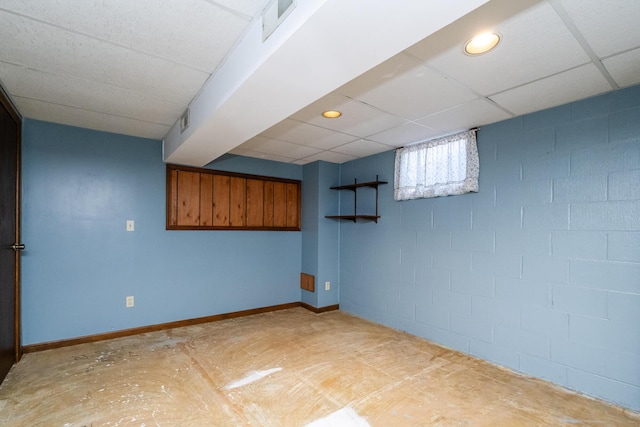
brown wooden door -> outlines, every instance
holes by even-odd
[[[11,367],[20,358],[19,298],[19,283],[20,251],[16,245],[19,241],[19,190],[21,121],[0,90],[0,381],[5,377]]]

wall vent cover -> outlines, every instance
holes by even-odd
[[[272,0],[265,8],[262,15],[263,41],[267,39],[286,18],[292,11],[295,8],[296,0]]]
[[[180,119],[180,128],[182,134],[189,126],[190,122],[190,110],[188,107],[185,112],[183,114]]]

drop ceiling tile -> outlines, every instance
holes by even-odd
[[[255,17],[260,16],[262,12],[266,7],[271,0],[205,0],[208,2],[215,5],[220,5],[248,17]]]
[[[234,45],[250,23],[249,19],[231,11],[227,8],[197,0],[182,0],[178,2],[169,2],[162,0],[146,0],[142,2],[133,2],[129,0],[111,0],[107,2],[96,0],[68,2],[10,0],[4,6],[19,13],[119,45],[184,64],[202,71],[212,72],[223,59],[230,47]],[[257,9],[260,5],[251,5]]]
[[[186,106],[174,103],[153,97],[98,83],[70,77],[46,73],[36,70],[4,63],[0,63],[0,73],[3,77],[3,82],[13,96],[21,97],[69,107],[149,122],[163,124],[171,126],[175,123],[177,117],[185,110]],[[47,117],[32,117],[30,118],[47,120]]]
[[[620,87],[625,87],[640,83],[640,49],[636,49],[606,59],[602,61],[603,64]]]
[[[638,22],[640,15],[640,2],[636,0],[612,0],[608,1],[596,0],[557,0],[568,13],[574,23],[596,54],[601,58],[640,46],[640,26]]]
[[[81,127],[90,129],[159,140],[165,136],[171,126],[161,124],[135,120],[129,118],[73,108],[73,107],[58,105],[30,99],[18,97],[13,97],[18,109],[23,116],[28,118],[47,117],[47,121],[73,126]]]
[[[289,157],[289,158],[296,159],[309,156],[318,153],[323,150],[268,138],[257,136],[239,146],[238,148],[266,154],[270,154]]]
[[[137,52],[105,42],[90,38],[49,25],[6,13],[0,12],[0,39],[8,41],[0,52],[0,61],[12,63],[54,74],[64,74],[126,89],[136,92],[149,94],[181,104],[187,104],[199,90],[208,77],[208,74],[189,67]]]
[[[579,99],[583,99],[612,89],[611,86],[593,64],[588,64],[583,66],[492,96],[491,99],[503,107],[517,115],[521,115],[571,102]]]
[[[299,159],[292,162],[291,163],[299,165],[303,165],[313,162],[310,160],[303,159]]]
[[[408,52],[473,90],[485,96],[491,95],[565,70],[589,62],[589,58],[549,3],[531,0],[514,2],[510,0],[493,0],[419,43],[409,48]],[[463,54],[463,44],[477,33],[489,30],[499,33],[502,37],[500,44],[492,51],[485,54],[473,57]]]
[[[240,148],[235,149],[230,151],[231,154],[241,155],[241,156],[257,158],[261,159],[281,162],[286,163],[292,163],[296,159],[287,157],[274,154],[262,153],[244,149]]]
[[[426,117],[416,121],[417,123],[437,129],[444,135],[496,122],[507,119],[513,116],[497,107],[490,102],[484,99],[478,99]]]
[[[377,134],[369,136],[368,139],[377,142],[384,144],[391,147],[400,147],[414,143],[430,139],[440,135],[440,131],[435,129],[411,122],[387,130]]]
[[[269,129],[261,133],[260,136],[298,144],[321,149],[329,149],[356,140],[356,137],[317,126],[290,119],[285,120],[273,126]]]
[[[331,151],[325,151],[299,160],[308,163],[316,161],[324,161],[328,162],[341,164],[356,159],[357,157],[345,154],[335,152]]]
[[[290,118],[325,128],[337,131],[362,138],[377,133],[381,131],[398,125],[406,121],[401,118],[384,112],[365,104],[335,93],[331,93],[294,114]],[[335,119],[327,119],[321,116],[321,113],[329,109],[342,111],[342,116]]]
[[[364,157],[394,149],[392,147],[369,140],[361,139],[335,148],[330,151],[338,153],[350,155],[356,157]]]
[[[336,92],[366,103],[384,111],[412,120],[477,98],[477,96],[464,87],[440,74],[426,67],[414,57],[401,53],[367,72],[340,88]]]

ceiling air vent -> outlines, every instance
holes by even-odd
[[[182,134],[189,126],[190,122],[190,110],[188,107],[186,110],[180,118],[180,130]]]
[[[263,41],[267,39],[285,19],[291,12],[295,8],[296,0],[272,0],[265,9],[262,15],[263,37]]]

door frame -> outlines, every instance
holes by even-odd
[[[14,243],[21,243],[21,169],[22,121],[22,117],[1,84],[0,85],[0,102],[12,118],[17,123],[16,172],[16,186],[15,190],[16,200],[15,224],[16,224],[15,238]],[[19,250],[14,250],[15,261],[14,284],[14,326],[15,364],[21,359],[23,353],[21,343],[21,299],[20,292],[21,288],[20,284],[21,254]]]

